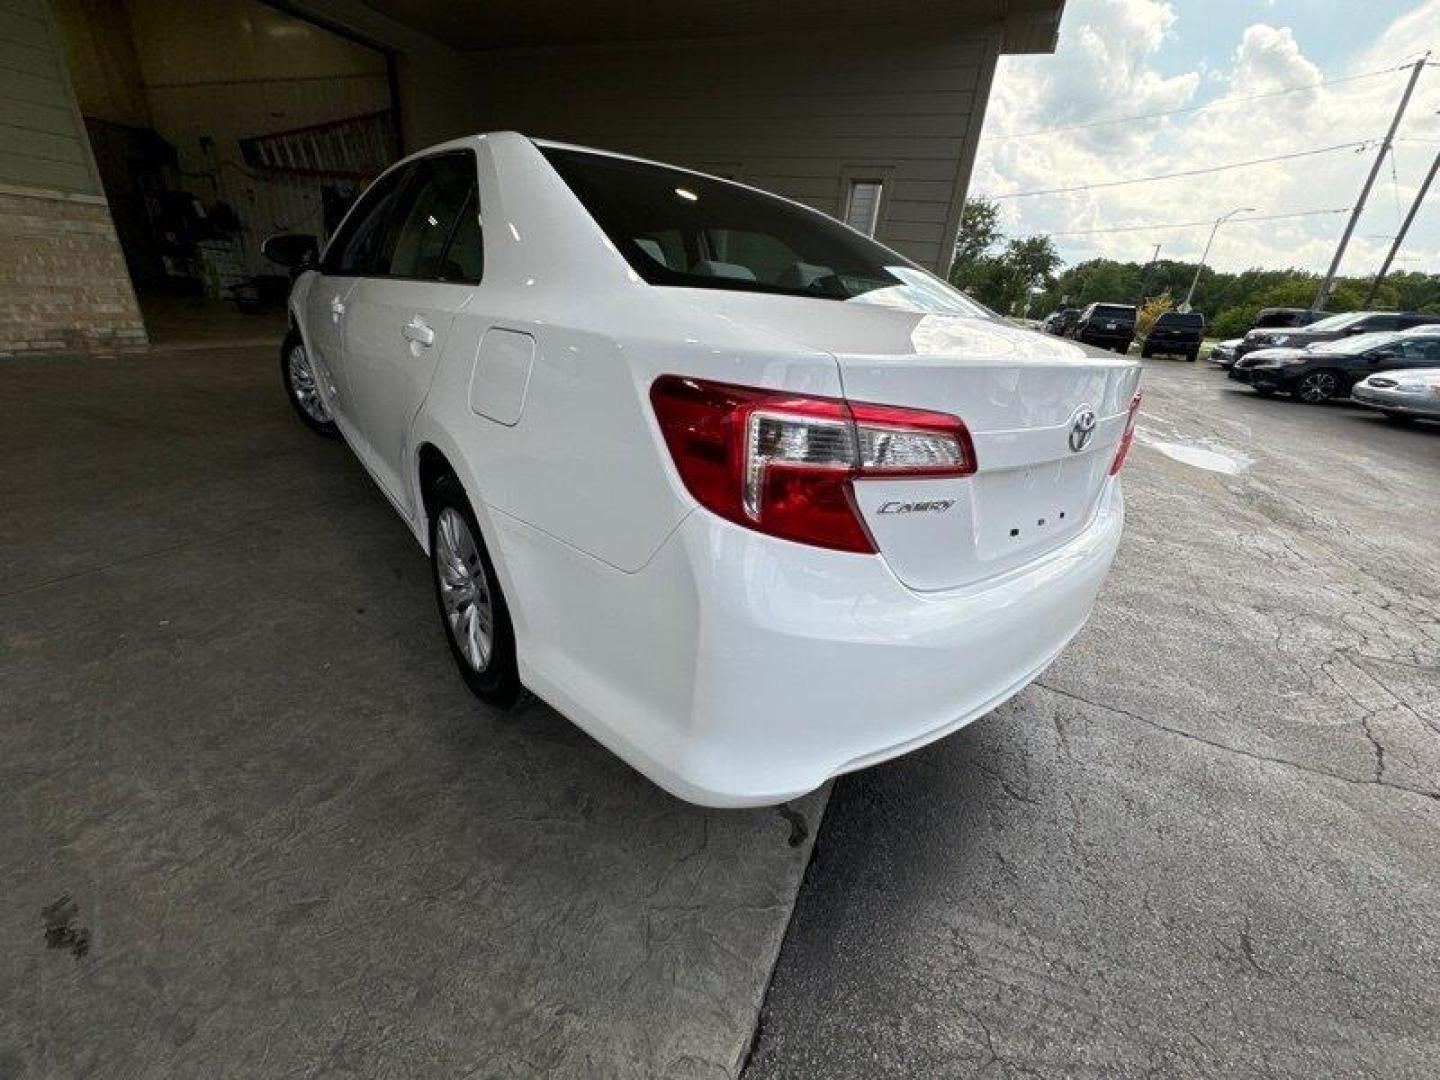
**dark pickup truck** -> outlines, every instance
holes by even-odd
[[[1156,355],[1184,355],[1191,363],[1197,359],[1204,336],[1206,324],[1204,315],[1199,312],[1184,313],[1171,311],[1161,314],[1151,326],[1141,342],[1141,355],[1146,358]]]
[[[1134,338],[1136,309],[1133,305],[1096,302],[1083,309],[1068,335],[1081,342],[1116,351],[1123,354],[1127,352]]]

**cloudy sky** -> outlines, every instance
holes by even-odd
[[[1368,145],[1180,179],[999,200],[1007,234],[1058,233],[1056,243],[1068,263],[1099,255],[1144,262],[1161,242],[1161,257],[1198,258],[1210,227],[1151,228],[1212,219],[1240,206],[1255,208],[1221,228],[1209,262],[1225,270],[1255,266],[1325,269],[1346,218],[1336,213],[1244,223],[1241,218],[1352,207],[1401,94],[1407,73],[1395,69],[1431,48],[1440,62],[1440,0],[1068,0],[1056,55],[1002,57],[970,190],[992,197],[1190,170],[1368,141]],[[1440,63],[1424,69],[1391,159],[1385,162],[1341,273],[1373,273],[1440,146],[1440,69]],[[1440,273],[1440,188],[1437,181],[1395,266]],[[1193,111],[1114,124],[1099,121],[1175,110]],[[1077,232],[1144,225],[1134,231]]]

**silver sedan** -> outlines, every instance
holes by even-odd
[[[1370,376],[1354,385],[1351,396],[1356,403],[1379,410],[1392,419],[1426,418],[1440,421],[1440,368],[1415,368],[1417,369],[1387,371]]]

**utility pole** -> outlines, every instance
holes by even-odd
[[[1383,263],[1371,284],[1364,303],[1365,308],[1370,307],[1400,248],[1432,184],[1440,170],[1440,152],[1438,152],[1403,222]]]
[[[1153,256],[1142,269],[1140,282],[1139,297],[1137,301],[1137,308],[1144,305],[1146,288],[1148,283],[1149,271],[1158,261],[1158,257],[1162,246],[1161,243],[1155,243]]]
[[[1387,153],[1390,151],[1394,137],[1416,86],[1419,77],[1431,55],[1428,49],[1411,67],[1411,73],[1394,116],[1341,237],[1330,266],[1320,285],[1312,305],[1313,310],[1323,311],[1329,299],[1335,278],[1347,247]]]
[[[1238,213],[1253,212],[1256,208],[1237,208],[1218,218],[1213,225],[1185,298],[1177,310],[1183,313],[1191,311],[1191,303],[1202,271],[1219,227]]]

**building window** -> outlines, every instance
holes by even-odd
[[[878,180],[855,180],[850,183],[849,194],[844,219],[846,224],[868,236],[874,236],[878,221],[882,189],[882,182]]]

